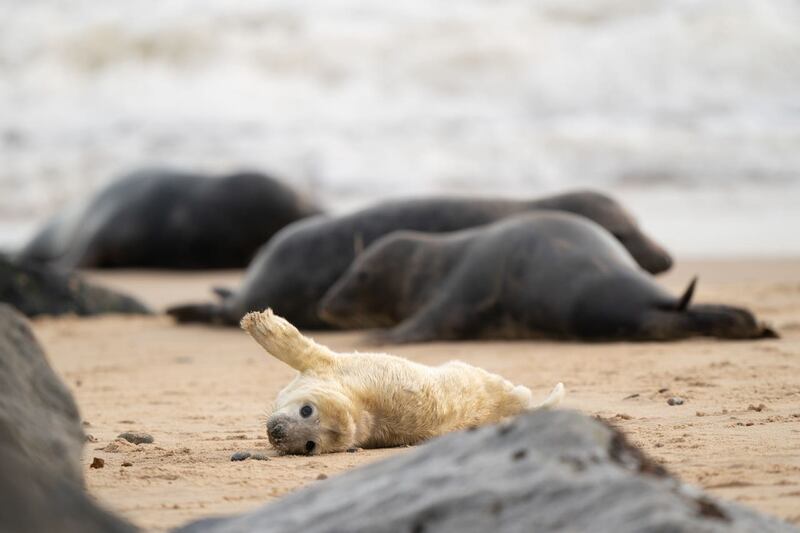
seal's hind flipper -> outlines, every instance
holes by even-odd
[[[212,292],[223,301],[227,300],[234,296],[234,291],[226,287],[216,286],[212,288]]]
[[[173,318],[179,323],[205,323],[223,325],[235,325],[236,321],[232,319],[226,309],[220,305],[212,304],[186,304],[167,308],[166,313]]]
[[[687,288],[676,305],[675,310],[678,311],[685,311],[688,307],[691,302],[695,289],[698,279],[696,275],[691,281]]]

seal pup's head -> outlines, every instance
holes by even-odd
[[[340,356],[326,347],[301,334],[291,323],[268,309],[262,312],[250,312],[242,319],[241,326],[271,355],[299,371],[297,377],[279,393],[266,425],[268,438],[273,446],[281,453],[310,455],[345,450],[364,440],[372,428],[371,415],[354,402],[351,396],[336,376],[337,361]]]
[[[299,376],[278,395],[271,414],[266,423],[267,436],[273,447],[281,453],[312,455],[346,450],[355,444],[356,426],[353,414],[353,404],[335,383]]]

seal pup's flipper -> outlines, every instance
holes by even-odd
[[[321,368],[333,364],[337,354],[326,347],[301,334],[293,325],[283,318],[275,314],[269,308],[262,312],[250,312],[240,321],[240,326],[270,354],[300,372]]]
[[[565,396],[565,389],[563,383],[559,382],[554,388],[545,400],[539,404],[533,407],[533,409],[548,409],[553,408],[559,405],[562,401]]]

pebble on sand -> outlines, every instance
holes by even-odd
[[[681,397],[673,396],[674,397],[670,397],[667,401],[668,405],[674,406],[677,405],[681,405],[685,402],[684,401]]]
[[[268,461],[270,459],[269,458],[266,454],[257,452],[251,454],[250,458],[254,460]]]
[[[90,468],[97,469],[103,468],[105,466],[105,462],[102,458],[94,457],[92,463],[90,464]]]
[[[138,432],[131,432],[130,431],[119,434],[117,438],[123,439],[134,444],[150,444],[154,442],[154,438],[150,435],[146,433]]]
[[[243,461],[251,457],[251,453],[250,452],[242,451],[238,451],[240,452],[236,452],[231,456],[230,460],[233,461]]]

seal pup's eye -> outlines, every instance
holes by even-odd
[[[312,453],[316,446],[316,443],[313,441],[307,441],[306,446],[305,444],[305,449],[307,453]]]
[[[313,412],[313,408],[309,405],[304,405],[300,410],[300,415],[304,418],[308,418]]]

